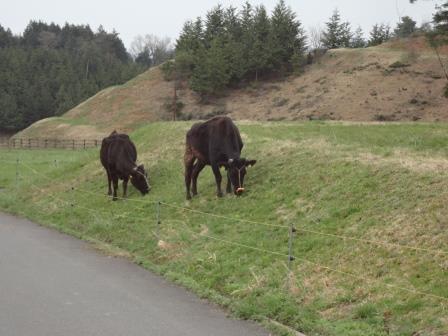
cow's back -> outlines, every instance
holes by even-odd
[[[231,119],[227,117],[215,117],[205,122],[194,124],[187,134],[187,146],[190,146],[196,156],[201,156],[203,161],[209,163],[222,156],[229,157],[239,157],[240,154],[243,147],[243,143],[238,129]]]
[[[119,134],[115,132],[108,137],[103,139],[102,144],[100,151],[100,158],[103,165],[106,169],[112,168],[119,171],[129,169],[129,167],[134,166],[137,159],[137,153],[136,148],[134,144],[130,139],[128,135],[124,134]]]

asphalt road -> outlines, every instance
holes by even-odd
[[[101,255],[86,243],[22,219],[0,214],[0,336],[7,336],[89,336],[116,335],[131,336],[135,335],[156,336],[234,336],[270,335],[266,331],[252,323],[228,318],[225,312],[178,287],[124,259]]]

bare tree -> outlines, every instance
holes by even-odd
[[[313,26],[309,28],[309,46],[312,50],[316,50],[324,48],[324,46],[322,42],[324,30],[321,26]]]
[[[135,37],[130,47],[130,52],[135,61],[142,57],[146,57],[150,63],[151,66],[155,66],[160,64],[172,57],[173,53],[173,49],[170,38],[167,37],[161,38],[152,34],[148,34],[144,36],[139,35]]]

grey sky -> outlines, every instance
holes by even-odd
[[[128,47],[135,36],[151,33],[160,36],[167,36],[173,39],[177,37],[185,21],[205,14],[207,10],[220,3],[225,6],[233,5],[239,8],[246,0],[200,0],[190,1],[168,0],[135,0],[131,1],[103,0],[42,0],[38,1],[22,0],[9,1],[1,0],[0,24],[11,29],[16,34],[22,33],[24,29],[30,20],[41,20],[48,23],[53,22],[60,24],[67,22],[75,24],[89,24],[95,31],[101,23],[108,31],[115,29]],[[343,19],[351,22],[353,27],[361,26],[365,32],[369,31],[372,25],[376,23],[388,23],[394,26],[400,16],[409,15],[419,22],[431,20],[432,15],[436,1],[422,0],[411,6],[407,0],[286,0],[287,4],[291,6],[306,29],[312,26],[323,25],[336,7],[340,10]],[[250,2],[254,5],[263,3],[270,12],[278,0],[255,0]]]

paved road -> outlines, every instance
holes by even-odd
[[[125,260],[101,255],[92,249],[88,244],[51,230],[44,228],[22,219],[0,214],[0,336],[51,336],[55,335],[68,336],[112,336],[116,335],[131,336],[137,335],[154,336],[238,336],[267,335],[270,334],[252,323],[227,318],[225,313],[216,307],[199,299],[192,294]]]

